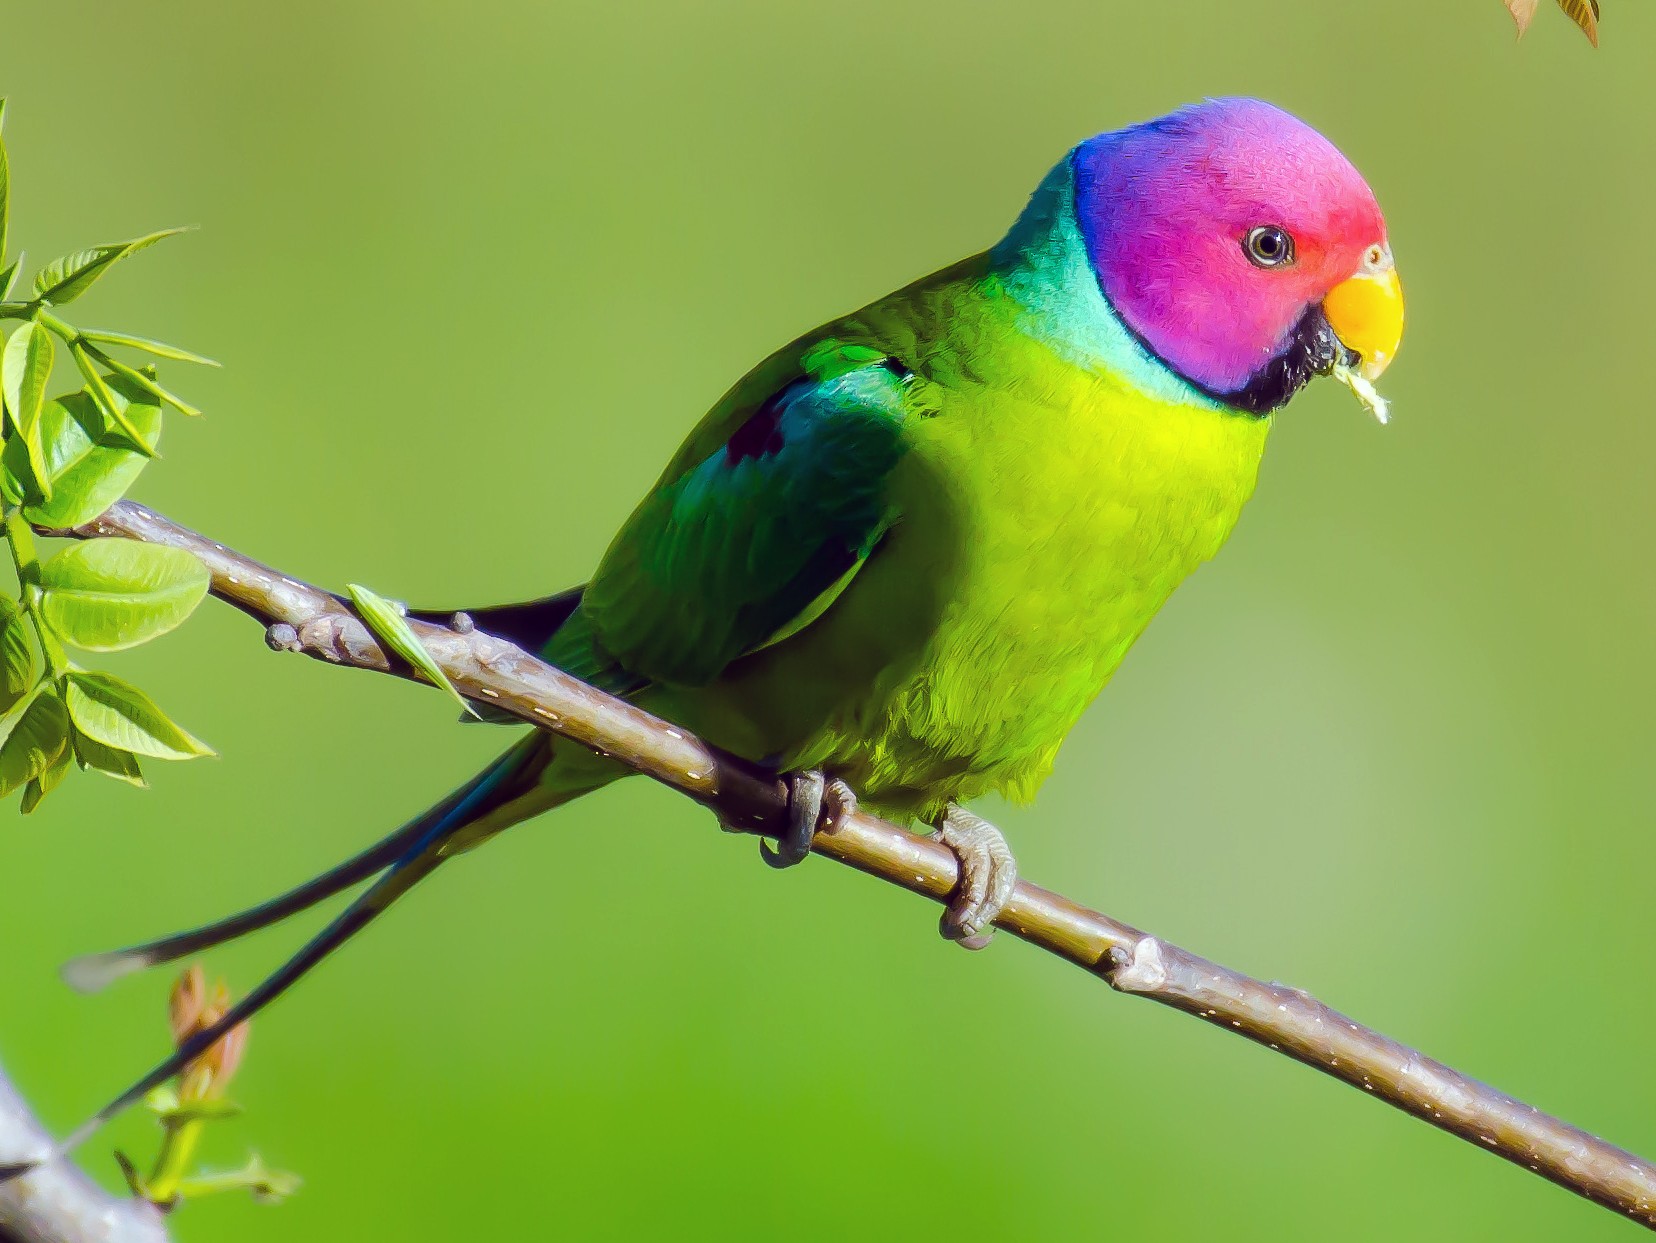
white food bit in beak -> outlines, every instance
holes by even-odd
[[[1361,405],[1372,414],[1381,425],[1389,423],[1389,403],[1379,392],[1372,382],[1355,369],[1341,363],[1333,368],[1332,375],[1351,390]]]

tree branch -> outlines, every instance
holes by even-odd
[[[109,1194],[69,1160],[60,1157],[12,1179],[0,1181],[0,1243],[169,1243],[161,1213],[148,1202]],[[8,1080],[0,1071],[0,1167],[34,1161],[51,1151],[52,1141]]]
[[[1656,1230],[1656,1166],[1458,1072],[1347,1018],[1300,990],[1249,978],[1034,885],[1021,882],[997,926],[1096,975],[1117,990],[1172,1006],[1320,1070],[1650,1228]],[[409,621],[417,635],[460,691],[614,758],[714,809],[727,828],[774,837],[783,824],[787,793],[775,774],[714,748],[639,709],[577,681],[503,641],[461,624],[447,628]],[[270,646],[339,664],[411,678],[412,670],[385,650],[349,607],[328,593],[263,566],[131,502],[121,502],[97,520],[73,531],[44,532],[81,538],[115,536],[186,549],[200,558],[212,573],[214,594],[264,624]],[[816,834],[812,851],[941,903],[958,883],[955,857],[942,845],[870,815],[856,812]]]

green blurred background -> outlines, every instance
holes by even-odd
[[[223,373],[174,375],[211,417],[179,420],[136,496],[289,571],[437,605],[522,597],[579,581],[686,428],[735,375],[792,334],[996,239],[1044,170],[1079,138],[1210,93],[1255,92],[1300,112],[1349,151],[1381,196],[1410,298],[1411,332],[1387,383],[1396,423],[1382,432],[1335,386],[1319,386],[1281,418],[1259,494],[1228,551],[1180,594],[1076,733],[1035,809],[994,807],[1030,876],[1245,970],[1302,985],[1392,1034],[1634,1149],[1656,1153],[1650,744],[1656,695],[1648,347],[1652,326],[1656,11],[1641,0],[1609,0],[1600,54],[1549,7],[1520,47],[1497,0],[1308,5],[1301,0],[599,5],[379,3],[0,5],[0,93],[9,94],[15,238],[36,257],[186,221],[204,227],[125,266],[88,299],[80,318],[179,341],[225,360]],[[1615,1239],[1632,1228],[1536,1179],[1253,1046],[1107,988],[1011,940],[973,957],[937,940],[934,909],[822,862],[779,876],[683,800],[634,781],[506,838],[443,874],[257,1024],[237,1093],[248,1114],[213,1137],[209,1157],[228,1165],[252,1146],[307,1181],[285,1207],[208,1201],[175,1219],[179,1239],[1057,1237],[1148,1239]],[[60,959],[223,914],[332,863],[468,775],[506,735],[462,727],[429,691],[268,654],[244,619],[210,605],[180,634],[115,662],[223,753],[220,760],[154,769],[147,794],[84,778],[0,832],[0,1060],[55,1127],[70,1125],[163,1051],[165,978],[82,999],[56,982]],[[210,960],[244,988],[306,932],[291,925]],[[111,1138],[137,1155],[153,1153],[150,1122],[128,1117]],[[86,1157],[112,1177],[108,1140]]]

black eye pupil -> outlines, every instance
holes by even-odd
[[[1258,266],[1276,266],[1290,261],[1292,254],[1292,241],[1282,229],[1272,226],[1261,226],[1249,231],[1244,240],[1245,249],[1252,261]]]

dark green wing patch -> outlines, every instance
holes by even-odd
[[[703,422],[612,543],[590,585],[528,602],[464,609],[478,628],[536,654],[566,672],[614,694],[629,695],[653,681],[704,686],[736,658],[801,630],[831,605],[896,518],[885,484],[902,451],[909,371],[877,349],[828,339],[799,350],[790,369],[778,357],[761,366]],[[436,624],[448,624],[455,610],[420,610],[409,615]],[[742,399],[769,375],[777,386],[769,397]]]
[[[873,349],[830,343],[804,354],[802,375],[756,406],[711,452],[660,483],[621,529],[588,588],[576,617],[590,625],[592,642],[636,677],[682,685],[705,685],[739,656],[762,646],[806,612],[821,612],[823,593],[844,587],[894,519],[886,479],[902,454],[907,371]],[[562,632],[552,648],[564,649]]]

